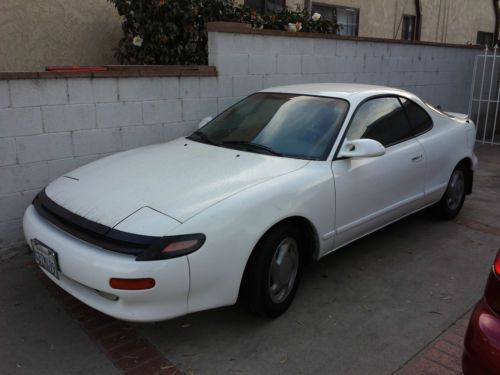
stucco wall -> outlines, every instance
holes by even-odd
[[[0,71],[39,71],[50,65],[98,65],[115,63],[113,49],[117,47],[118,41],[122,35],[119,17],[113,6],[105,0],[45,0],[41,1],[31,0],[0,0]]]
[[[381,84],[405,88],[432,102],[441,104],[444,108],[460,112],[466,112],[473,60],[478,50],[461,48],[455,48],[290,36],[268,36],[257,33],[241,34],[209,32],[209,62],[217,67],[219,75],[214,77],[73,78],[0,80],[0,249],[22,244],[21,220],[24,210],[39,190],[52,180],[68,171],[114,152],[144,145],[166,141],[192,132],[201,118],[218,113],[245,96],[261,89],[284,84],[315,82],[351,82]]]

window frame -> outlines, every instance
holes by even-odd
[[[488,47],[493,47],[495,43],[495,36],[493,32],[478,30],[476,34],[476,45],[479,45],[485,47],[483,46],[488,45]],[[489,44],[483,43],[479,43],[479,41],[478,41],[480,34],[483,38],[487,36],[490,37],[491,37],[491,43]]]
[[[407,120],[410,127],[411,136],[393,143],[383,147],[388,148],[399,144],[415,138],[420,135],[424,134],[432,129],[434,125],[434,121],[432,121],[432,126],[425,132],[417,134],[414,133],[407,113],[401,102],[399,98],[403,98],[412,102],[418,105],[419,104],[404,95],[394,94],[378,94],[364,99],[358,104],[356,108],[352,114],[339,142],[333,156],[332,161],[341,160],[346,159],[343,157],[339,158],[338,155],[344,142],[348,132],[352,124],[352,122],[358,111],[365,103],[371,100],[382,98],[395,98],[399,103]],[[423,107],[419,105],[420,108],[426,112],[429,117],[433,120],[432,117]]]
[[[415,15],[407,14],[403,14],[402,18],[401,27],[401,40],[416,40],[416,17]],[[411,37],[408,39],[404,37],[405,31],[405,27],[404,29],[405,23],[405,19],[408,19],[411,18],[413,22],[413,31]]]
[[[338,9],[351,9],[355,11],[357,15],[357,21],[355,29],[355,34],[353,35],[345,35],[339,34],[337,35],[352,37],[358,37],[359,35],[360,13],[361,15],[360,8],[355,7],[351,6],[339,5],[328,3],[312,1],[311,9],[313,13],[314,11],[313,6],[316,5],[322,7],[332,8],[335,9],[335,12],[337,20],[337,25],[338,23]]]

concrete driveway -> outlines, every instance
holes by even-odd
[[[204,312],[160,323],[127,325],[139,337],[183,372],[198,374],[391,374],[399,371],[423,349],[469,311],[480,296],[494,255],[500,246],[500,147],[480,146],[477,151],[481,163],[475,177],[474,194],[468,197],[459,218],[449,222],[436,220],[428,211],[420,212],[350,245],[332,254],[306,270],[299,291],[291,308],[284,316],[272,321],[252,316],[236,306]],[[4,292],[0,295],[0,338],[0,374],[107,374],[131,371],[117,365],[116,359],[96,339],[91,329],[51,294],[27,266],[29,255],[21,254],[0,264],[0,280]],[[101,318],[110,331],[116,323],[111,319]],[[156,371],[171,371],[168,365]],[[145,370],[134,372],[146,375],[150,373]]]

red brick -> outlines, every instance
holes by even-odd
[[[108,351],[107,354],[110,359],[115,362],[125,357],[129,356],[133,356],[135,353],[143,351],[152,347],[144,339],[140,338],[135,338],[113,349]]]
[[[413,363],[413,366],[417,369],[422,371],[427,375],[456,375],[456,372],[445,367],[435,363],[422,357],[418,357]]]
[[[424,353],[424,357],[433,361],[454,371],[458,373],[461,371],[461,363],[460,359],[458,359],[440,351],[436,349],[432,348]]]
[[[115,321],[109,325],[95,329],[90,335],[92,338],[99,342],[105,338],[108,338],[121,333],[133,329],[125,323],[119,321]]]
[[[448,332],[444,334],[444,336],[440,339],[444,340],[449,343],[459,347],[460,348],[462,348],[463,347],[464,337],[463,335],[458,335],[452,332]]]
[[[159,357],[143,364],[131,370],[125,372],[125,375],[170,375],[181,374],[174,365],[164,358]]]
[[[105,350],[110,351],[117,347],[126,343],[131,340],[138,338],[137,333],[131,329],[126,330],[121,330],[114,335],[109,337],[103,338],[99,341],[101,345]]]
[[[457,346],[450,344],[446,341],[442,340],[440,340],[435,344],[434,348],[435,348],[459,360],[461,358],[463,350]]]
[[[156,359],[161,357],[161,354],[156,350],[150,347],[149,347],[140,351],[122,358],[120,360],[114,361],[115,365],[125,371],[132,369],[142,365],[151,360]]]

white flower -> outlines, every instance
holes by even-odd
[[[320,14],[316,12],[311,16],[313,17],[311,17],[314,22],[316,22],[321,18],[321,14]]]
[[[141,47],[143,43],[143,39],[139,36],[138,35],[134,37],[132,42],[134,46],[139,47]]]
[[[301,22],[297,22],[295,23],[288,23],[288,31],[292,32],[296,32],[301,30],[302,29],[302,25]]]

